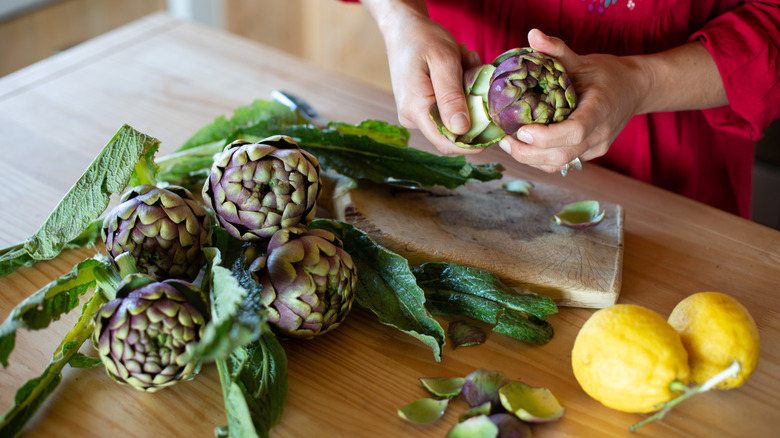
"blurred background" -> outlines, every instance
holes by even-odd
[[[391,86],[383,40],[372,19],[361,5],[343,3],[337,0],[0,0],[0,76],[6,75],[143,16],[163,11],[183,20],[191,20],[224,30],[298,56],[312,63],[389,90]],[[780,230],[780,120],[776,120],[766,131],[764,138],[757,143],[754,176],[753,218],[756,222]]]

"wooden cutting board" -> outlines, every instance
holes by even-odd
[[[432,261],[447,261],[492,271],[508,285],[516,289],[535,292],[553,298],[559,306],[601,308],[615,303],[620,292],[622,268],[624,211],[620,205],[599,201],[606,214],[605,219],[595,227],[585,230],[575,230],[557,225],[550,220],[565,204],[588,199],[556,186],[536,183],[529,197],[509,192],[501,187],[506,179],[483,183],[470,183],[453,190],[406,190],[384,185],[362,182],[359,187],[335,198],[333,208],[336,218],[352,224],[367,232],[379,244],[406,257],[412,265]]]

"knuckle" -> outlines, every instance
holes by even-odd
[[[577,145],[581,144],[585,141],[586,135],[586,131],[583,125],[579,122],[573,121],[569,127],[569,134],[567,140],[568,143],[572,145]]]
[[[560,148],[553,151],[553,155],[552,157],[551,164],[555,165],[558,167],[563,167],[576,157],[570,157],[570,154],[567,149]]]
[[[448,90],[444,90],[441,94],[437,96],[437,101],[440,107],[451,107],[456,106],[465,105],[463,94],[461,89],[448,89]]]

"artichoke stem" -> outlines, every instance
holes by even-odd
[[[133,256],[129,253],[124,253],[115,258],[115,261],[121,277],[123,278],[130,274],[137,273],[139,272]]]

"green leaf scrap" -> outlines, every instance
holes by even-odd
[[[358,271],[358,285],[356,291],[356,300],[358,304],[370,310],[379,317],[380,322],[395,327],[419,340],[432,348],[436,361],[441,361],[441,349],[444,344],[445,333],[443,328],[431,315],[425,306],[425,293],[418,286],[406,259],[376,244],[366,233],[344,222],[320,219],[313,222],[310,228],[321,228],[332,232],[343,242],[344,248],[352,257]]]

